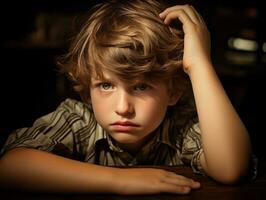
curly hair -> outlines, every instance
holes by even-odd
[[[190,92],[190,83],[187,75],[183,70],[182,62],[184,42],[183,38],[184,34],[182,29],[175,28],[165,25],[163,21],[159,18],[159,14],[166,6],[154,0],[108,0],[93,7],[88,14],[88,18],[73,42],[68,53],[61,57],[59,61],[59,65],[62,72],[66,74],[74,84],[74,88],[78,93],[84,102],[88,102],[90,96],[89,91],[91,78],[94,72],[100,77],[102,76],[102,71],[106,70],[115,74],[121,79],[129,83],[141,79],[148,79],[154,81],[163,81],[167,83],[171,95],[178,93],[183,94],[177,105],[175,105],[170,113],[178,113],[179,118],[183,118],[193,111],[193,104],[188,96]]]

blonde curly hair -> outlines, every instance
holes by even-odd
[[[183,70],[182,63],[184,38],[183,30],[165,25],[163,21],[159,18],[159,14],[166,6],[154,0],[109,0],[95,6],[89,11],[87,20],[73,42],[68,53],[61,57],[59,61],[59,65],[62,72],[66,74],[74,84],[74,88],[78,93],[84,102],[89,102],[89,95],[91,78],[94,71],[101,78],[103,69],[109,71],[115,74],[121,79],[129,83],[141,79],[148,79],[154,81],[163,81],[167,83],[171,95],[178,93],[183,94],[178,104],[172,109],[178,111],[179,119],[183,112],[185,117],[194,109],[190,99],[190,83],[187,75]]]

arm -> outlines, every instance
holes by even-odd
[[[210,39],[208,30],[201,16],[195,10],[192,6],[186,5],[184,6],[178,6],[170,7],[160,14],[160,16],[166,24],[177,18],[182,22],[185,35],[184,42],[183,66],[190,78],[193,90],[202,134],[203,152],[200,159],[202,166],[208,175],[219,181],[226,183],[234,183],[246,174],[249,166],[251,147],[249,136],[247,131],[241,120],[232,105],[216,74],[210,58]]]
[[[45,152],[31,149],[17,148],[6,153],[0,160],[0,187],[14,188],[31,191],[54,192],[87,193],[106,193],[129,194],[150,194],[163,192],[178,193],[183,194],[187,193],[193,188],[198,188],[200,184],[189,179],[174,173],[158,169],[123,169],[100,166],[72,160],[61,157]]]

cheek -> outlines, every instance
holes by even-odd
[[[146,124],[150,124],[153,126],[159,125],[162,121],[165,115],[168,105],[162,102],[158,103],[158,102],[151,101],[144,106],[140,106],[137,113],[138,117]]]
[[[108,109],[109,107],[106,101],[105,102],[103,98],[98,98],[92,95],[91,96],[91,100],[92,108],[96,119],[101,125],[104,120],[105,122],[106,115],[107,117],[106,113],[110,111]]]
[[[102,114],[105,109],[105,107],[104,106],[100,106],[99,107],[100,103],[94,103],[96,102],[93,103],[92,101],[92,106],[94,114],[96,118],[97,119],[98,119],[102,117]]]

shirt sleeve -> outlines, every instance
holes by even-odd
[[[18,129],[12,132],[9,136],[0,153],[1,156],[6,152],[12,149],[20,147],[31,148],[41,150],[68,157],[72,158],[74,153],[77,152],[76,138],[81,138],[77,136],[75,138],[75,132],[73,129],[73,124],[81,119],[77,114],[72,111],[77,110],[81,110],[76,101],[67,99],[62,103],[59,106],[55,111],[51,113],[41,117],[35,121],[31,127]]]
[[[192,170],[196,173],[205,174],[200,162],[200,155],[203,153],[201,136],[200,131],[199,123],[195,123],[193,124],[187,128],[185,130],[183,133],[183,142],[182,146],[181,159],[184,164],[189,165],[191,166]]]
[[[191,166],[192,170],[196,173],[203,174],[201,175],[206,175],[200,161],[200,157],[203,152],[202,145],[201,135],[201,131],[199,125],[199,123],[195,123],[191,126],[188,126],[183,133],[183,142],[182,146],[181,159],[184,164],[189,165]],[[257,178],[258,170],[258,158],[253,153],[250,160],[250,165],[248,173],[245,179],[251,181],[256,179]]]

